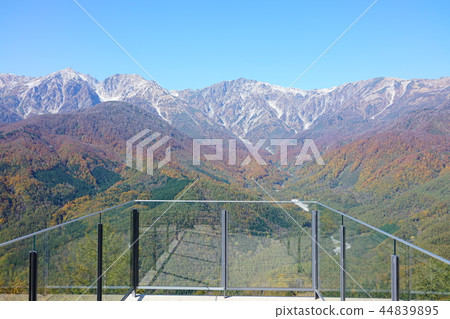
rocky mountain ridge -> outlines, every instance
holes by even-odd
[[[267,137],[289,137],[312,129],[326,119],[327,125],[333,126],[336,122],[343,122],[345,126],[357,123],[372,126],[376,123],[382,123],[428,106],[437,107],[448,107],[450,103],[450,77],[431,80],[420,79],[406,80],[391,78],[378,78],[350,83],[326,89],[304,90],[296,88],[289,88],[241,78],[236,80],[221,82],[199,90],[168,91],[153,81],[148,81],[138,75],[114,75],[101,82],[90,76],[68,68],[42,77],[28,77],[0,73],[0,122],[13,122],[38,114],[72,112],[91,107],[101,102],[112,101],[123,101],[144,109],[158,116],[183,131],[188,132],[199,127],[212,132],[223,134],[230,133],[243,139]]]

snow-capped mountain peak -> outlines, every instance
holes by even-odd
[[[66,68],[43,77],[28,77],[9,74],[0,74],[0,122],[16,121],[34,114],[69,112],[90,107],[101,102],[110,101],[123,101],[152,112],[174,125],[185,127],[184,122],[197,118],[196,122],[219,126],[242,138],[279,137],[291,136],[314,127],[320,122],[324,125],[340,125],[381,121],[427,105],[449,105],[450,77],[433,80],[405,80],[393,78],[377,78],[345,84],[325,89],[304,90],[297,88],[287,88],[262,82],[240,78],[236,80],[220,82],[205,88],[196,90],[167,91],[154,82],[147,80],[136,74],[116,74],[100,82],[89,75],[77,72],[70,68]]]

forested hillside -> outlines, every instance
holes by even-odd
[[[420,132],[401,130],[394,130],[364,138],[326,152],[324,156],[326,166],[311,165],[298,169],[290,169],[293,175],[279,193],[286,198],[298,196],[305,199],[318,200],[378,227],[386,225],[396,225],[392,229],[396,235],[443,256],[450,256],[449,229],[443,225],[449,225],[450,171],[448,166],[450,146],[448,137]]]

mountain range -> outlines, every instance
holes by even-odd
[[[305,91],[297,88],[286,88],[253,80],[241,79],[221,82],[203,89],[193,90],[168,91],[153,81],[148,81],[138,75],[114,75],[101,82],[89,75],[83,74],[69,68],[41,77],[29,77],[6,74],[0,74],[0,122],[13,122],[36,115],[73,112],[89,108],[102,102],[113,101],[126,102],[156,115],[173,126],[191,136],[216,136],[230,135],[245,139],[287,137],[304,134],[314,128],[325,125],[328,132],[345,127],[350,134],[360,133],[375,128],[379,128],[391,121],[421,110],[428,106],[439,109],[448,106],[450,90],[450,78],[446,77],[433,80],[404,80],[393,78],[378,78],[345,84],[331,88]]]

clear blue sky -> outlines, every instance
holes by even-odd
[[[201,88],[217,82],[243,77],[285,86],[289,86],[374,0],[249,1],[242,0],[213,1],[128,1],[78,0],[82,5],[139,61],[160,84],[168,89]],[[450,1],[419,0],[381,0],[294,86],[306,89],[329,87],[347,82],[382,76],[405,78],[436,78],[450,75]],[[0,3],[0,72],[34,76],[47,74],[66,67],[92,75],[100,80],[117,73],[136,73],[148,78],[72,0],[13,0]]]

